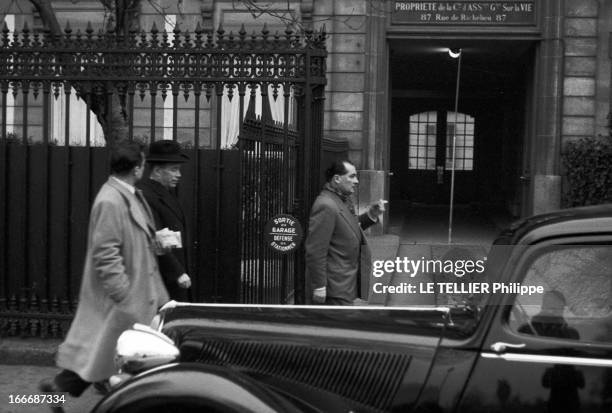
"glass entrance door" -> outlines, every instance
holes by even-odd
[[[401,175],[406,181],[407,188],[406,192],[410,201],[423,203],[444,204],[449,202],[451,177],[454,158],[455,180],[455,198],[458,202],[467,201],[471,198],[472,190],[469,186],[473,178],[475,147],[475,118],[466,113],[459,113],[443,110],[430,110],[411,114],[408,119],[408,128],[404,128],[407,145],[406,161],[403,166]],[[455,141],[453,158],[453,141]]]

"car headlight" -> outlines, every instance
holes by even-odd
[[[124,373],[135,374],[154,367],[172,362],[179,358],[180,352],[171,339],[164,334],[148,326],[136,323],[132,329],[124,331],[117,340],[115,362],[120,371]]]

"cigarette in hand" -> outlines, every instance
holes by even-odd
[[[383,199],[381,199],[375,204],[374,205],[379,211],[384,212],[385,210],[385,204],[389,202],[388,201]]]

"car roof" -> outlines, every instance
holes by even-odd
[[[612,233],[612,204],[604,204],[600,205],[565,209],[549,213],[532,216],[515,222],[500,234],[493,244],[500,245],[529,244],[539,239],[562,235],[608,233]]]

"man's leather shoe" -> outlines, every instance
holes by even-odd
[[[38,389],[42,392],[61,392],[61,390],[56,385],[54,380],[49,378],[45,378],[40,381],[38,385]]]
[[[41,380],[38,385],[39,390],[44,393],[56,393],[63,391],[58,387],[53,379],[46,378]],[[50,405],[51,412],[56,413],[65,413],[64,409],[60,406],[56,406]]]

